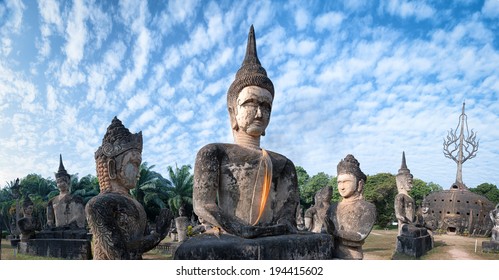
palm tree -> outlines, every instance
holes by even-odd
[[[130,191],[130,194],[145,207],[144,197],[146,192],[152,188],[154,188],[158,179],[155,175],[152,170],[156,166],[154,165],[148,166],[148,162],[144,162],[140,165],[139,174],[140,174],[139,179],[136,184],[136,187]]]
[[[152,170],[156,166],[154,165],[148,166],[147,161],[141,164],[139,172],[140,176],[135,188],[129,192],[140,203],[141,203],[145,210],[149,221],[153,222],[155,218],[159,213],[161,208],[162,209],[167,207],[166,201],[168,200],[168,190],[171,185],[170,181],[166,179],[160,174]]]
[[[179,208],[182,206],[192,206],[193,179],[193,175],[190,173],[191,165],[183,165],[180,169],[176,164],[174,169],[170,166],[167,167],[170,179],[171,185],[169,189],[169,196],[168,203],[169,207],[174,213],[178,213]]]
[[[93,197],[99,194],[100,191],[97,177],[89,174],[76,181],[76,183],[72,183],[71,186],[71,194],[75,196],[80,196],[83,200],[84,204],[85,204]],[[76,175],[71,176],[76,178]]]

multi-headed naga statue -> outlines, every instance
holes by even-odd
[[[466,187],[462,179],[462,166],[464,162],[476,156],[479,145],[479,140],[476,139],[477,135],[472,128],[471,133],[468,127],[467,120],[467,116],[465,113],[465,103],[463,103],[462,112],[457,126],[455,130],[450,129],[446,138],[444,138],[443,147],[444,156],[453,160],[457,163],[457,168],[456,181],[451,187],[461,189],[466,188]],[[457,134],[459,129],[459,135]]]

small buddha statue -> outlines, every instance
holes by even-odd
[[[320,189],[315,195],[314,199],[315,205],[308,209],[305,213],[305,228],[309,231],[318,233],[325,232],[325,228],[323,227],[324,223],[324,218],[326,217],[326,213],[330,206],[330,202],[332,197],[332,189],[329,185]]]
[[[188,232],[189,220],[186,215],[184,206],[179,207],[179,215],[180,216],[175,219],[175,225],[177,230],[178,236],[178,241],[180,242],[184,242],[188,237]]]
[[[263,149],[260,145],[260,140],[269,124],[274,96],[274,86],[260,62],[257,55],[254,29],[251,25],[244,61],[227,93],[227,103],[231,126],[235,144],[217,143],[208,144],[199,150],[196,157],[194,175],[193,204],[196,215],[222,232],[246,238],[280,235],[296,232],[296,224],[295,215],[299,200],[296,171],[293,162],[281,154]]]
[[[300,231],[306,230],[305,226],[305,222],[303,212],[303,206],[299,204],[296,211],[296,219],[297,229]]]
[[[333,257],[340,259],[363,259],[363,255],[362,246],[373,227],[376,219],[376,210],[375,205],[364,200],[363,195],[363,191],[367,176],[361,171],[359,163],[355,157],[349,154],[337,164],[337,182],[339,194],[343,199],[339,202],[334,202],[329,208],[326,215],[325,221],[327,232],[333,235],[334,239],[334,244]]]
[[[69,193],[70,181],[70,176],[67,172],[63,164],[62,155],[60,155],[60,160],[58,172],[55,175],[57,186],[60,193],[49,201],[47,205],[47,227],[52,228],[56,227],[59,228],[65,227],[76,228],[84,228],[86,220],[83,200],[78,196],[74,196]]]
[[[398,194],[395,197],[394,203],[395,215],[397,219],[398,223],[398,235],[400,235],[402,231],[402,227],[407,224],[413,224],[415,217],[415,204],[414,200],[408,193],[412,188],[413,175],[412,175],[407,167],[406,163],[405,152],[403,152],[402,159],[402,163],[397,175],[396,176],[396,182]]]
[[[156,230],[149,232],[147,228],[147,219],[145,211],[142,205],[130,195],[130,190],[135,187],[138,179],[140,166],[142,159],[142,133],[131,134],[119,119],[115,117],[108,128],[101,145],[95,153],[97,175],[99,180],[100,193],[88,202],[85,209],[88,223],[93,237],[93,258],[101,260],[117,260],[142,259],[142,254],[154,248],[167,234],[173,215],[166,209],[162,210],[156,220]]]
[[[33,203],[30,198],[26,196],[23,201],[22,207],[23,209],[23,213],[24,217],[19,219],[17,222],[18,227],[21,233],[20,238],[22,242],[26,242],[26,241],[35,237],[36,230],[40,230],[40,226],[38,221],[33,218],[32,215],[34,207],[33,208]]]

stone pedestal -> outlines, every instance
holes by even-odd
[[[181,244],[177,249],[174,255],[174,260],[321,260],[332,259],[333,241],[332,236],[328,234],[309,233],[294,234],[247,239],[231,235],[223,234],[218,237],[211,234],[204,234],[193,237]]]
[[[499,254],[499,241],[483,241],[482,244],[482,252],[487,253],[494,253]]]
[[[396,251],[403,254],[418,258],[426,253],[433,248],[433,238],[428,232],[426,228],[418,227],[411,225],[403,225],[401,233],[397,238],[397,242]]]
[[[18,245],[19,253],[39,256],[77,260],[81,260],[92,259],[91,246],[91,237],[85,229],[63,230],[64,229],[46,230],[36,233],[36,237],[34,239],[30,239],[25,242],[20,242]]]

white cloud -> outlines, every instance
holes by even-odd
[[[173,18],[175,23],[179,23],[183,22],[194,14],[198,5],[199,1],[197,0],[171,0],[173,1],[168,1],[168,7],[169,15]]]
[[[88,11],[83,2],[83,0],[75,0],[72,9],[68,18],[68,21],[66,29],[66,37],[67,43],[64,48],[69,64],[78,64],[83,58],[84,54],[84,50],[87,39],[87,33],[88,33],[85,22],[88,15]]]
[[[100,49],[101,46],[104,40],[108,38],[112,30],[113,25],[112,24],[112,20],[111,15],[108,15],[97,6],[96,5],[92,5],[88,7],[89,10],[88,15],[89,21],[92,25],[93,29],[90,35],[93,41],[92,44],[95,49]]]
[[[175,115],[178,120],[183,123],[188,121],[191,120],[194,115],[193,106],[193,105],[187,98],[183,98],[176,104],[175,109]]]
[[[3,14],[2,18],[5,20],[6,18],[5,26],[4,24],[5,31],[9,32],[16,33],[20,32],[23,20],[23,13],[26,8],[21,0],[12,0],[4,2],[2,6],[1,4]]]
[[[131,98],[127,101],[127,106],[131,111],[132,112],[142,109],[149,104],[150,100],[149,95],[147,92],[142,91],[137,94]]]
[[[0,49],[0,54],[4,55],[2,56],[7,56],[11,53],[12,49],[12,40],[6,37],[2,38],[1,39],[1,44],[2,42]]]
[[[158,120],[157,112],[159,112],[159,107],[156,106],[152,108],[144,111],[139,117],[134,120],[130,127],[131,130],[136,131],[142,130],[145,125],[154,120]]]
[[[233,59],[234,51],[232,48],[225,48],[214,54],[212,59],[208,62],[207,68],[208,74],[212,75],[213,74],[218,70],[222,69],[225,66]]]
[[[58,106],[57,96],[55,92],[55,89],[50,85],[48,85],[47,88],[47,110],[52,111],[56,110]]]
[[[294,15],[295,24],[298,31],[302,30],[306,28],[310,21],[310,17],[308,12],[304,9],[302,8],[298,8],[300,9],[297,9],[295,14]]]
[[[121,8],[120,12],[123,18],[132,32],[136,37],[136,41],[133,48],[132,58],[134,65],[132,70],[128,69],[125,75],[121,80],[117,88],[122,92],[128,92],[133,89],[137,80],[142,79],[146,71],[151,50],[151,35],[149,29],[145,26],[148,15],[147,4],[146,2],[137,3],[134,1],[123,1],[119,3]]]
[[[38,1],[38,7],[40,14],[41,17],[45,27],[46,29],[46,25],[54,25],[57,31],[62,33],[63,29],[63,21],[61,16],[59,7],[58,3],[54,0],[42,0]]]
[[[341,25],[345,18],[344,14],[340,12],[330,12],[317,16],[314,23],[315,23],[315,28],[317,32],[321,32],[325,30],[333,30],[338,29]]]
[[[387,12],[391,15],[398,16],[402,18],[414,17],[418,20],[430,19],[435,15],[435,11],[433,8],[422,1],[417,1],[395,0],[385,0],[380,3],[381,7]]]
[[[499,17],[499,1],[495,0],[485,0],[484,4],[482,8],[482,14],[487,17],[490,18],[495,18]]]

